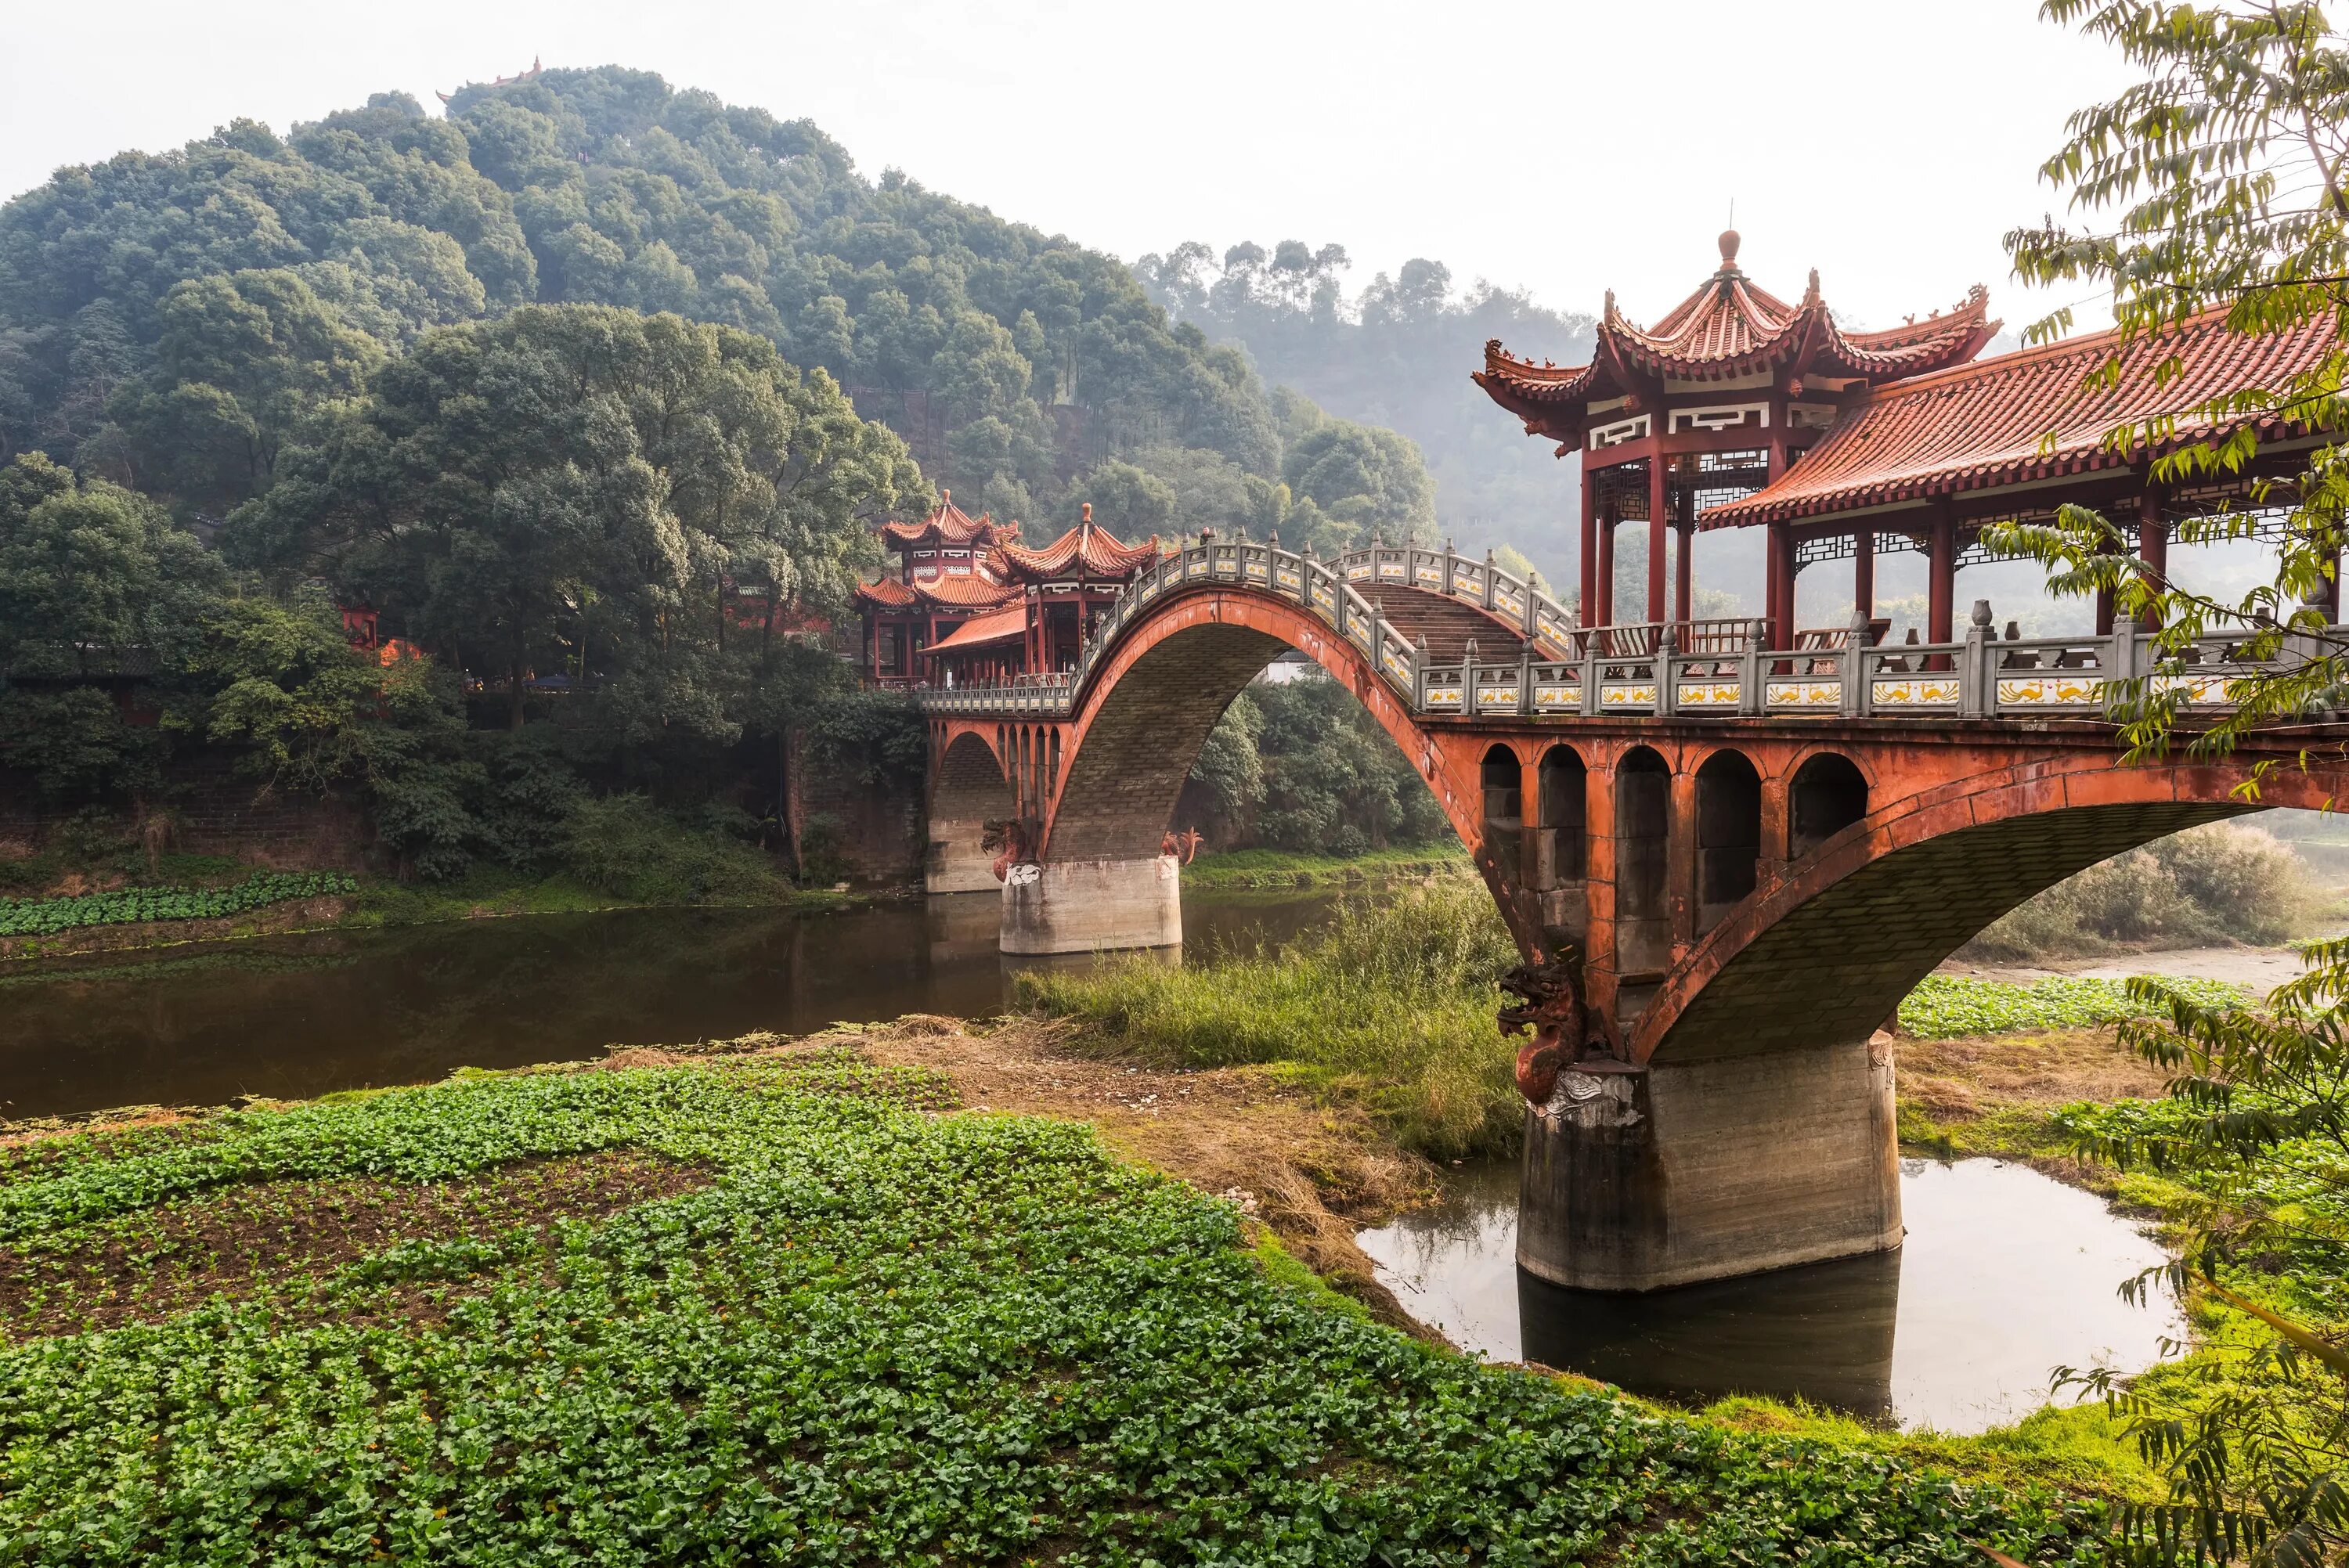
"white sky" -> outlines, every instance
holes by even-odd
[[[1609,285],[1635,320],[1652,320],[1706,274],[1733,197],[1749,273],[1791,298],[1816,264],[1831,304],[1864,326],[1950,304],[1979,280],[2013,327],[2046,307],[2009,285],[2000,235],[2049,207],[2035,171],[2069,113],[2127,79],[2107,50],[2037,21],[2035,0],[1628,0],[1449,5],[1209,0],[1185,6],[961,0],[746,4],[409,0],[391,7],[278,0],[20,2],[0,57],[0,195],[29,189],[59,165],[179,145],[240,114],[284,127],[398,88],[436,108],[431,92],[526,67],[625,63],[824,128],[873,175],[894,164],[929,186],[1129,258],[1185,240],[1342,242],[1355,259],[1350,287],[1420,253],[1568,309],[1595,311]]]

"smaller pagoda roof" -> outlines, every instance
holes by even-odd
[[[2106,331],[1874,388],[1867,402],[1845,413],[1815,447],[1769,487],[1698,515],[1704,531],[1810,518],[2102,469],[2124,469],[2146,459],[2147,448],[2123,452],[2107,444],[2108,432],[2153,423],[2168,428],[2161,449],[2219,438],[2241,428],[2283,423],[2262,412],[2215,418],[2208,405],[2251,387],[2282,396],[2297,377],[2322,365],[2335,346],[2330,315],[2272,335],[2230,332],[2223,310],[2202,315],[2170,331],[2118,346],[2117,374],[2108,385],[2091,377],[2115,356],[2117,335]]]
[[[1741,239],[1733,229],[1720,235],[1721,265],[1708,280],[1649,328],[1639,327],[1621,313],[1610,290],[1598,328],[1597,352],[1587,365],[1561,366],[1518,358],[1505,352],[1498,339],[1487,341],[1485,369],[1472,377],[1497,402],[1537,424],[1544,416],[1578,424],[1587,402],[1639,394],[1661,381],[1720,382],[1772,371],[1797,385],[1804,374],[1877,383],[1929,372],[1971,358],[2001,325],[1988,317],[1987,293],[1977,284],[1954,309],[1878,332],[1845,331],[1824,303],[1815,269],[1800,300],[1791,304],[1754,284],[1736,263]]]
[[[908,546],[925,544],[958,547],[991,545],[1018,538],[1018,524],[1001,525],[986,516],[974,519],[951,503],[951,490],[941,490],[939,503],[922,521],[912,523],[891,521],[884,524],[880,531],[885,541]]]
[[[1028,625],[1026,606],[1022,604],[975,617],[920,652],[926,656],[949,652],[957,652],[1023,638]]]
[[[1073,577],[1123,580],[1161,554],[1161,546],[1154,534],[1149,541],[1130,545],[1121,542],[1106,530],[1092,523],[1090,502],[1083,506],[1081,522],[1049,544],[1033,550],[1011,543],[1002,546],[1002,557],[1012,573],[1033,580],[1061,580]]]
[[[868,583],[860,583],[854,591],[855,596],[860,602],[886,609],[904,609],[911,607],[919,601],[913,589],[898,580],[885,576]]]

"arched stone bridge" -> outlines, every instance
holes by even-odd
[[[1229,701],[1277,655],[1296,648],[1352,689],[1421,772],[1478,866],[1529,961],[1570,952],[1583,1008],[1563,1009],[1566,1064],[1530,1119],[1520,1261],[1572,1286],[1641,1289],[1888,1247],[1900,1236],[1889,1057],[1876,1032],[1934,965],[2002,912],[2074,872],[2151,838],[2252,809],[2236,791],[2259,760],[2287,760],[2264,783],[2262,804],[2321,806],[2349,775],[2338,754],[2349,726],[2330,719],[2265,735],[2230,764],[2122,764],[2116,729],[2102,718],[2102,682],[2151,668],[2148,639],[2126,628],[2106,637],[1999,642],[1982,608],[1962,641],[1901,647],[1815,634],[1799,649],[1765,649],[1754,622],[1593,628],[1491,565],[1437,552],[1380,549],[1325,563],[1259,544],[1212,542],[1170,557],[1133,583],[1068,677],[1045,684],[925,694],[933,739],[932,889],[1003,887],[1002,948],[1039,954],[1179,942],[1178,871],[1161,841],[1196,753]],[[2253,668],[2216,641],[2177,680],[2189,704],[2223,700],[2225,682]],[[1009,848],[982,848],[983,824],[1009,820]]]

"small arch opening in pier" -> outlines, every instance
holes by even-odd
[[[1867,816],[1868,810],[1868,785],[1857,767],[1847,758],[1834,753],[1822,753],[1808,758],[1795,773],[1790,790],[1790,854],[1796,858],[1807,853],[1829,837]]]
[[[1524,814],[1522,768],[1514,751],[1506,746],[1495,745],[1487,749],[1481,765],[1483,843],[1504,883],[1521,881]]]
[[[1671,931],[1668,892],[1671,773],[1661,755],[1647,747],[1637,747],[1625,753],[1615,768],[1614,878],[1618,971],[1624,975],[1660,975],[1671,959]]]
[[[1711,755],[1698,769],[1695,790],[1697,900],[1697,933],[1709,932],[1754,889],[1761,842],[1761,780],[1753,764],[1742,752],[1724,748]]]
[[[1586,926],[1583,886],[1587,874],[1587,768],[1581,758],[1567,745],[1553,745],[1542,755],[1537,772],[1535,862],[1532,880],[1546,938],[1551,942],[1581,939]]]

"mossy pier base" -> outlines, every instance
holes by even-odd
[[[1606,1070],[1566,1071],[1547,1104],[1527,1109],[1516,1261],[1528,1272],[1565,1287],[1599,1291],[1648,1291],[1890,1249],[1902,1239],[1892,1066],[1889,1042],[1882,1039]]]
[[[1041,954],[1174,946],[1182,943],[1179,864],[1172,855],[1127,860],[1077,860],[1014,866],[1004,885],[999,949],[1008,954]]]

